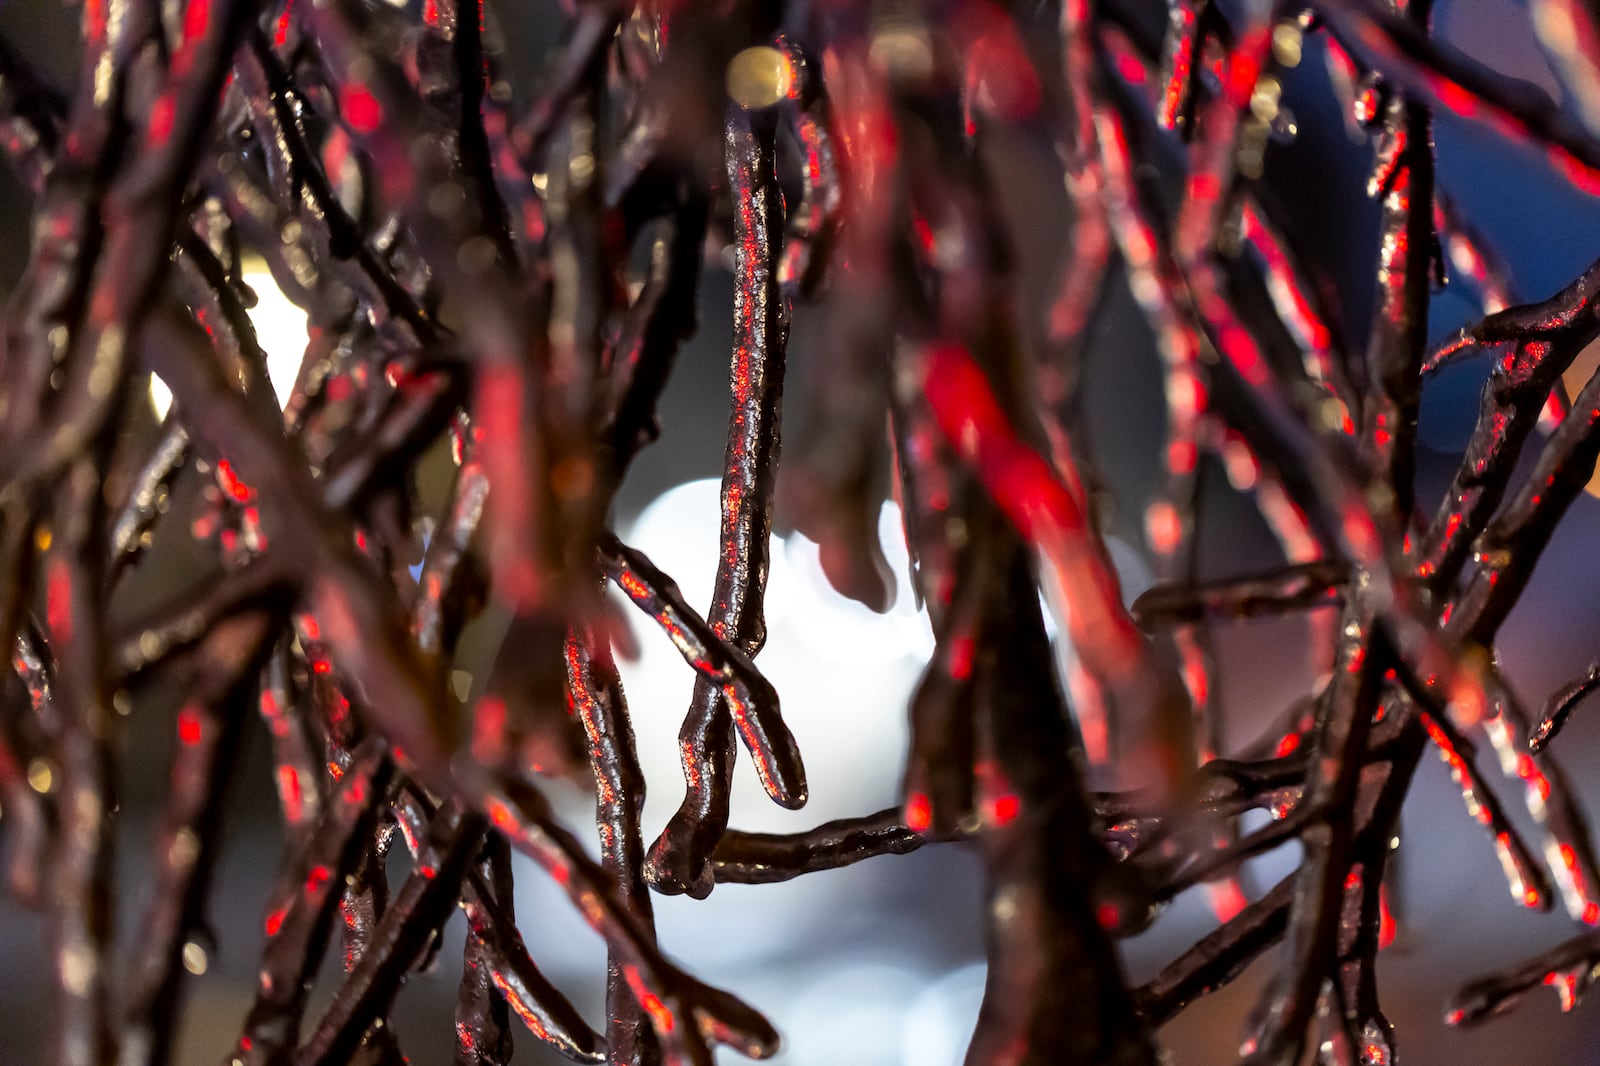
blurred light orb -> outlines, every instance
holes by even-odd
[[[869,58],[874,65],[895,80],[906,83],[924,82],[934,74],[935,64],[932,37],[927,27],[919,21],[890,17],[874,27],[869,47]]]
[[[829,818],[858,814],[892,802],[907,736],[906,706],[921,666],[933,649],[932,631],[911,590],[908,557],[897,508],[888,504],[880,514],[880,534],[896,583],[893,608],[882,616],[832,590],[822,573],[816,545],[800,535],[773,536],[766,599],[768,641],[757,663],[781,694],[785,716],[804,752],[813,794],[805,812],[787,812],[769,802],[746,764],[734,773],[733,823],[757,831],[793,830]],[[682,795],[677,733],[694,684],[693,674],[673,648],[631,604],[622,603],[622,614],[631,619],[640,653],[637,660],[619,663],[649,790],[646,801],[647,833],[663,822]],[[618,534],[676,580],[688,604],[704,612],[712,602],[720,533],[720,481],[709,478],[678,485],[657,497]],[[851,731],[851,745],[827,743],[842,730]]]
[[[778,49],[767,46],[758,46],[745,49],[735,55],[727,68],[726,84],[729,97],[747,110],[773,106],[789,96],[794,86],[794,71],[789,57]]]
[[[925,980],[912,970],[895,965],[858,963],[823,970],[797,997],[784,1017],[785,1060],[804,1064],[827,1063],[831,1066],[881,1066],[897,1062],[907,1004],[916,1000]]]
[[[686,482],[666,490],[649,503],[632,523],[619,534],[627,543],[645,553],[656,566],[674,579],[689,604],[699,611],[710,605],[714,589],[720,533],[720,480],[711,478]]]
[[[818,546],[803,535],[772,535],[766,601],[768,631],[784,630],[809,651],[834,661],[859,658],[862,648],[871,646],[874,664],[911,657],[923,661],[932,653],[933,639],[925,611],[917,605],[910,577],[910,562],[898,506],[891,502],[881,508],[878,533],[895,583],[893,607],[883,616],[833,590],[822,571]],[[674,578],[690,604],[701,611],[710,605],[713,596],[720,534],[720,480],[711,478],[688,482],[667,490],[646,506],[622,538],[646,553],[659,568]]]
[[[902,1029],[900,1062],[905,1066],[960,1066],[964,1062],[968,1043],[975,1028],[986,980],[987,966],[980,962],[951,971],[927,985],[906,1013]]]
[[[784,617],[795,637],[811,651],[836,663],[860,659],[864,648],[870,648],[874,663],[908,659],[925,662],[932,654],[935,639],[925,609],[918,605],[911,579],[911,566],[899,506],[887,501],[880,511],[878,534],[895,585],[890,610],[881,615],[835,591],[822,570],[819,546],[798,532],[782,541],[787,572],[778,579],[783,586],[773,591],[782,594]]]

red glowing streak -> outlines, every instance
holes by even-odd
[[[1227,92],[1235,106],[1242,109],[1248,105],[1261,74],[1261,67],[1257,56],[1265,51],[1254,38],[1263,35],[1258,32],[1251,40],[1241,39],[1231,54],[1227,70]]]
[[[1255,246],[1265,262],[1270,290],[1300,342],[1309,349],[1307,353],[1314,363],[1318,375],[1326,380],[1332,372],[1332,363],[1327,352],[1331,339],[1331,332],[1314,309],[1296,274],[1288,251],[1251,205],[1246,204],[1242,214],[1244,236]]]
[[[906,799],[904,814],[907,826],[913,831],[919,833],[926,833],[931,826],[931,805],[928,795],[921,793],[914,793]]]
[[[619,582],[627,595],[631,598],[637,600],[643,600],[651,598],[648,588],[632,573],[623,572]]]
[[[537,522],[526,483],[525,459],[530,449],[524,422],[524,391],[522,375],[515,366],[498,362],[483,367],[478,373],[476,396],[477,423],[482,432],[483,453],[492,483],[496,485],[496,506],[491,527],[490,563],[495,583],[509,604],[524,608],[537,602],[541,585],[540,573],[527,548],[536,542]]]
[[[1572,972],[1551,972],[1546,975],[1543,982],[1546,986],[1556,988],[1559,997],[1561,1008],[1564,1012],[1571,1010],[1577,1001],[1577,974]]]
[[[274,41],[276,46],[281,48],[287,44],[289,32],[291,25],[291,16],[293,5],[293,0],[287,0],[283,10],[278,19]]]
[[[928,349],[925,394],[943,434],[973,465],[989,493],[1019,531],[1045,552],[1070,590],[1066,598],[1073,606],[1073,628],[1080,652],[1125,662],[1142,657],[1143,641],[1123,607],[1113,572],[1099,561],[1084,514],[1069,488],[1059,479],[1048,461],[1018,439],[983,373],[965,350],[951,344]]]
[[[381,104],[366,86],[359,83],[351,83],[346,86],[340,96],[341,110],[349,126],[359,134],[370,135],[376,131],[383,120],[383,110]]]
[[[1248,899],[1236,881],[1232,879],[1208,885],[1207,890],[1208,901],[1214,914],[1221,923],[1226,924],[1239,915],[1248,906]]]
[[[179,713],[177,717],[177,731],[180,742],[186,746],[192,747],[198,745],[203,738],[203,725],[201,717],[194,708],[186,706]]]
[[[1170,77],[1161,93],[1159,116],[1161,124],[1170,130],[1176,127],[1186,88],[1191,80],[1196,39],[1193,29],[1196,18],[1195,10],[1189,5],[1175,5],[1173,9],[1179,22],[1171,27],[1177,46],[1172,57]],[[1144,66],[1130,49],[1120,52],[1119,67],[1133,85],[1144,82]],[[1137,79],[1128,76],[1131,69],[1140,72]]]
[[[1143,64],[1130,54],[1123,52],[1116,56],[1116,66],[1121,77],[1129,84],[1135,86],[1142,86],[1147,81],[1147,74]]]
[[[324,167],[332,178],[342,174],[350,159],[350,139],[344,131],[337,128],[331,131],[323,148]],[[330,379],[326,387],[328,399],[336,403],[349,399],[355,385],[350,374],[337,374]],[[390,376],[390,384],[399,387],[399,381]]]
[[[491,981],[531,1032],[548,1041],[549,1034],[541,1018],[526,1001],[498,970],[490,970]]]
[[[948,671],[951,678],[961,682],[971,677],[975,658],[976,644],[971,635],[963,635],[952,640],[949,653]]]
[[[160,95],[151,107],[148,128],[148,135],[152,147],[159,148],[165,145],[172,131],[175,122],[176,100],[171,91]]]
[[[68,643],[72,637],[72,577],[65,560],[58,556],[51,558],[48,570],[46,597],[46,616],[50,633],[57,643]]]
[[[285,818],[291,826],[297,824],[304,818],[304,797],[298,772],[294,768],[287,765],[280,765],[277,771],[279,795],[284,809]]]
[[[1381,885],[1379,893],[1379,917],[1378,946],[1380,950],[1390,947],[1397,938],[1398,927],[1389,903],[1389,890],[1387,885]]]
[[[1157,553],[1163,556],[1171,555],[1178,548],[1182,535],[1182,521],[1176,509],[1169,501],[1159,500],[1152,503],[1146,510],[1146,527],[1151,546]]]
[[[90,42],[99,42],[103,40],[107,32],[106,0],[86,0],[84,7],[86,35]]]
[[[504,832],[510,833],[519,831],[520,827],[519,819],[503,801],[491,798],[485,805],[492,825]]]
[[[1524,752],[1517,756],[1516,769],[1517,775],[1529,785],[1539,796],[1541,800],[1548,800],[1551,792],[1551,785],[1548,779],[1537,767],[1532,757]]]
[[[192,0],[186,7],[183,28],[183,33],[186,43],[193,43],[205,34],[210,21],[210,0]]]
[[[473,753],[480,761],[493,762],[501,749],[509,709],[503,698],[493,695],[482,698],[478,704],[474,721]]]
[[[1197,466],[1199,450],[1197,442],[1191,439],[1171,441],[1167,449],[1167,466],[1173,473],[1183,475],[1192,473]]]
[[[651,1017],[658,1032],[663,1034],[672,1032],[675,1025],[675,1019],[672,1012],[655,993],[645,992],[640,998],[640,1004]]]
[[[1181,675],[1185,688],[1190,694],[1192,702],[1203,707],[1209,702],[1211,684],[1203,651],[1188,634],[1180,634],[1179,647],[1181,655]]]
[[[253,489],[246,483],[238,477],[231,464],[226,458],[218,461],[216,469],[219,483],[226,493],[235,500],[242,503],[250,500],[254,495]]]

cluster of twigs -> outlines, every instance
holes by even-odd
[[[1561,374],[1599,333],[1600,263],[1545,302],[1516,305],[1505,269],[1435,187],[1430,117],[1440,107],[1538,151],[1580,188],[1600,190],[1600,31],[1583,3],[1530,0],[1543,45],[1577,106],[1572,115],[1430,39],[1428,1],[1170,2],[1164,33],[1131,4],[1077,0],[1014,12],[994,3],[580,3],[532,104],[515,105],[477,3],[84,0],[78,83],[63,94],[0,47],[0,109],[9,159],[35,196],[31,259],[6,313],[0,399],[0,643],[16,651],[0,735],[0,789],[10,892],[42,913],[61,1064],[169,1061],[190,943],[203,934],[228,782],[253,713],[270,735],[288,854],[267,908],[258,988],[230,1058],[241,1063],[401,1062],[389,1013],[457,906],[469,920],[457,1018],[458,1063],[507,1062],[514,1023],[579,1062],[709,1063],[716,1044],[761,1058],[779,1039],[761,1014],[670,963],[652,932],[650,890],[705,896],[719,882],[773,882],[939,841],[975,838],[989,869],[989,978],[969,1062],[1155,1063],[1157,1027],[1281,940],[1285,949],[1244,1045],[1249,1062],[1392,1063],[1395,1037],[1378,1001],[1373,962],[1389,931],[1383,884],[1403,799],[1427,747],[1447,759],[1521,903],[1600,925],[1600,872],[1584,821],[1547,746],[1600,671],[1556,695],[1536,724],[1498,676],[1494,637],[1600,452],[1600,375],[1567,403]],[[772,800],[798,808],[808,795],[799,753],[758,665],[774,496],[813,540],[837,589],[879,608],[890,595],[875,529],[885,487],[895,495],[938,644],[912,700],[903,807],[788,837],[728,828],[730,781],[741,742]],[[655,407],[695,316],[707,245],[732,247],[734,340],[716,594],[704,614],[606,522],[632,458],[656,437]],[[1294,242],[1259,180],[1284,129],[1284,71],[1324,56],[1353,124],[1372,140],[1383,230],[1374,321],[1364,343],[1335,325],[1327,266]],[[1081,405],[1086,339],[1110,287],[1125,279],[1155,334],[1168,413],[1163,485],[1145,513],[1148,542],[1166,581],[1127,609],[1096,524]],[[644,787],[612,654],[605,581],[656,620],[695,675],[681,737],[684,801],[650,845],[640,823]],[[112,925],[119,737],[153,674],[179,677],[185,693],[146,917],[119,943]],[[1229,754],[1209,689],[1208,626],[1245,615],[1308,612],[1316,687],[1255,745]],[[1043,324],[1021,315],[986,140],[1007,126],[1050,138],[1074,218],[1057,299]],[[512,910],[512,849],[552,875],[610,947],[607,1019],[596,1033],[529,958]],[[1479,352],[1495,357],[1474,437],[1446,497],[1430,517],[1412,484],[1423,376]],[[1189,570],[1200,468],[1215,457],[1256,500],[1284,550],[1280,568],[1196,585]],[[1114,947],[1181,890],[1208,885],[1221,924],[1145,985],[1129,987]],[[247,254],[310,316],[309,343],[291,399],[279,409],[248,313]],[[109,621],[120,582],[161,537],[199,537],[216,569],[133,628]],[[1600,963],[1600,933],[1585,932],[1545,957],[1461,991],[1449,1017],[1470,1023],[1545,982],[1573,1002]],[[815,416],[779,475],[779,423],[791,313],[817,316]],[[446,686],[464,626],[492,603],[512,622],[482,696],[463,707]],[[1427,301],[1447,262],[1481,295],[1487,317],[1429,351]],[[602,860],[551,817],[540,775],[593,779]],[[1297,839],[1304,866],[1252,901],[1232,879],[1243,862]],[[1477,762],[1481,744],[1522,787],[1542,839],[1526,842]],[[145,373],[158,374],[176,398],[153,447],[128,433]],[[443,509],[419,514],[418,467],[448,439],[454,474]],[[307,989],[337,935],[345,973],[325,1014],[307,1022]],[[1042,587],[1074,656],[1064,690],[1038,606]],[[199,515],[164,520],[180,477],[204,481]],[[385,873],[397,838],[413,862],[398,886]],[[1259,808],[1272,821],[1240,836],[1237,816]]]

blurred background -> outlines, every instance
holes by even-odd
[[[778,1062],[815,1066],[950,1066],[961,1061],[983,987],[982,870],[970,850],[951,844],[769,887],[720,886],[707,901],[655,897],[663,947],[704,980],[736,991],[775,1020],[786,1041]],[[1574,931],[1561,914],[1535,915],[1514,904],[1482,828],[1468,816],[1442,762],[1428,755],[1411,793],[1395,875],[1400,939],[1380,957],[1383,996],[1408,1066],[1469,1063],[1600,1064],[1600,1003],[1560,1019],[1554,993],[1536,995],[1511,1014],[1464,1033],[1442,1024],[1444,997],[1466,978],[1516,963]],[[806,757],[813,799],[803,812],[783,812],[765,799],[746,760],[740,766],[732,823],[748,830],[790,831],[896,804],[906,732],[906,700],[932,644],[925,620],[911,603],[897,515],[885,505],[882,536],[901,577],[896,606],[883,617],[838,597],[822,580],[814,546],[797,534],[781,538],[770,579],[770,636],[760,664],[782,693],[786,715]],[[703,284],[700,334],[684,353],[662,408],[663,439],[639,458],[613,518],[618,532],[673,574],[695,605],[709,604],[717,534],[717,486],[726,420],[731,287],[727,271],[711,267]],[[1440,184],[1508,261],[1524,298],[1547,297],[1600,255],[1600,205],[1553,177],[1536,157],[1440,117],[1437,129]],[[195,953],[179,1062],[213,1064],[233,1045],[252,990],[264,900],[283,852],[263,736],[257,726],[235,785],[212,912],[216,937]],[[1319,46],[1310,43],[1285,97],[1300,132],[1269,155],[1267,179],[1297,211],[1293,238],[1339,265],[1345,335],[1364,338],[1377,240],[1376,208],[1363,194],[1371,149],[1352,140],[1327,88]],[[1154,349],[1128,294],[1119,288],[1095,329],[1088,406],[1100,476],[1109,495],[1110,541],[1129,601],[1151,582],[1139,516],[1158,479],[1163,415]],[[1600,501],[1584,496],[1563,524],[1499,644],[1507,673],[1523,701],[1536,705],[1600,653],[1600,567],[1593,565]],[[1051,146],[1020,133],[998,137],[989,158],[1014,231],[1022,306],[1032,312],[1048,300],[1070,233]],[[647,781],[646,836],[654,836],[682,796],[675,736],[694,680],[673,648],[641,618],[633,624],[639,655],[621,665]],[[1218,628],[1219,684],[1232,744],[1246,743],[1312,682],[1298,666],[1302,623],[1269,621]],[[156,688],[141,694],[124,757],[121,922],[140,920],[154,805],[163,791],[177,694]],[[519,861],[516,909],[533,957],[596,1026],[603,1023],[604,949],[551,882]],[[0,900],[0,1065],[46,1062],[45,962],[36,918]],[[1535,47],[1525,8],[1508,0],[1440,1],[1435,33],[1498,70],[1560,93]],[[1420,476],[1425,508],[1442,490],[1472,426],[1485,367],[1467,363],[1429,382],[1425,395]],[[1274,562],[1277,549],[1248,501],[1212,467],[1201,521],[1200,572],[1215,577]],[[463,929],[455,919],[435,971],[412,977],[394,1018],[413,1063],[448,1062]],[[1161,1031],[1175,1064],[1197,1066],[1230,1060],[1268,966],[1265,962]],[[51,0],[0,2],[0,34],[65,86],[70,80],[76,9]],[[524,95],[561,36],[561,12],[504,0],[491,5],[505,43],[501,60]],[[1144,979],[1216,923],[1204,901],[1191,892],[1124,949],[1131,977]],[[8,171],[0,180],[0,287],[12,284],[27,255],[29,197]],[[1600,810],[1600,716],[1579,715],[1557,746],[1591,810]],[[305,340],[304,319],[262,279],[256,319],[269,353],[293,369]],[[158,552],[129,583],[124,612],[172,594],[194,576],[181,543]],[[797,312],[785,424],[803,425],[812,330],[804,307]],[[1440,337],[1479,314],[1473,292],[1453,285],[1434,299],[1433,332]],[[1247,867],[1247,891],[1263,892],[1298,863],[1293,845]],[[592,823],[593,795],[558,781],[549,786],[570,826]],[[461,662],[457,690],[471,693],[475,655],[486,664],[493,653],[492,625]],[[519,1031],[517,1062],[554,1062]],[[324,979],[307,1017],[315,1018],[331,991]],[[164,540],[184,542],[180,521]]]

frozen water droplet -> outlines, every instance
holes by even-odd
[[[1364,1027],[1361,1035],[1360,1060],[1361,1066],[1392,1066],[1392,1051],[1386,1035],[1376,1023],[1369,1020]]]

